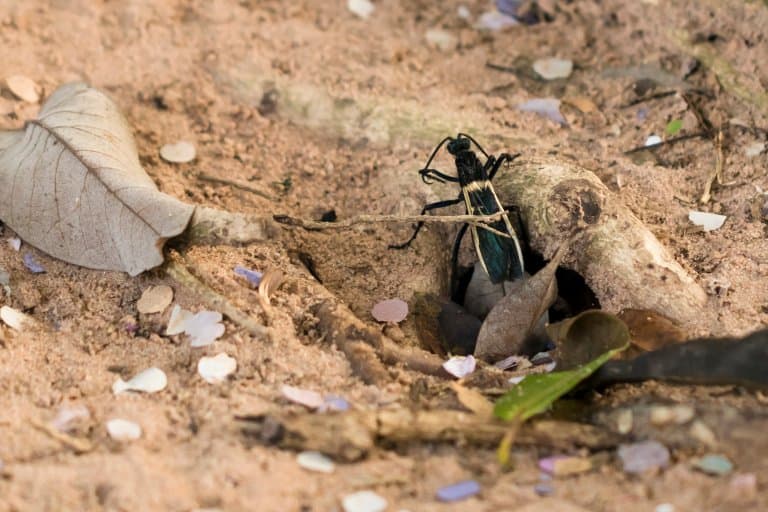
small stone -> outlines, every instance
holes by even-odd
[[[429,45],[443,51],[450,51],[455,50],[458,44],[458,39],[448,31],[441,29],[431,29],[426,32],[425,37]]]
[[[662,140],[660,136],[656,135],[650,135],[646,140],[644,145],[647,147],[649,146],[653,146],[658,145],[662,143]]]
[[[439,501],[446,502],[453,502],[463,500],[479,493],[481,489],[479,483],[474,480],[467,480],[443,487],[437,490],[436,496]]]
[[[142,429],[140,425],[134,422],[128,420],[116,418],[107,421],[106,426],[109,435],[113,440],[123,442],[136,440],[140,438],[142,434]]]
[[[361,491],[345,496],[342,500],[342,505],[344,512],[383,512],[387,507],[387,502],[384,498],[372,491]]]
[[[335,465],[332,460],[320,452],[314,451],[305,451],[297,454],[297,462],[299,466],[310,471],[324,473],[328,474],[333,473],[335,469]]]
[[[458,378],[463,378],[476,370],[476,359],[471,355],[468,356],[453,356],[443,363],[442,367],[451,375]]]
[[[676,405],[672,406],[655,406],[650,409],[650,421],[653,425],[662,426],[673,424],[681,425],[687,423],[692,420],[695,415],[695,411],[693,407],[686,405]]]
[[[545,497],[552,496],[555,492],[554,487],[549,483],[539,483],[534,486],[534,491],[538,496]]]
[[[675,512],[675,506],[669,503],[663,503],[658,505],[654,508],[654,512]]]
[[[404,320],[408,314],[408,304],[404,301],[400,299],[390,299],[388,300],[381,301],[374,305],[371,312],[373,317],[380,322],[387,322],[398,323]]]
[[[519,21],[513,17],[504,14],[496,10],[484,12],[480,17],[475,25],[475,28],[480,30],[499,31],[514,26],[519,25]]]
[[[6,78],[6,84],[8,88],[15,96],[24,101],[30,103],[38,103],[40,99],[40,87],[33,81],[27,77],[19,75],[13,75]]]
[[[162,313],[172,302],[174,293],[172,287],[165,285],[153,286],[145,289],[137,303],[137,309],[140,313],[145,314]]]
[[[749,501],[755,498],[757,494],[757,476],[753,473],[741,473],[733,475],[728,485],[729,494],[735,499],[745,501]]]
[[[127,381],[119,379],[113,384],[112,389],[114,394],[119,394],[127,391],[131,391],[149,393],[154,393],[163,390],[167,385],[167,376],[161,369],[154,367],[145,370],[137,374]]]
[[[690,436],[705,445],[711,448],[717,446],[718,443],[716,435],[709,426],[699,420],[695,420],[692,424],[689,430]]]
[[[539,460],[539,468],[543,471],[553,476],[566,476],[578,474],[586,472],[593,468],[591,460],[587,458],[566,456],[554,456],[545,458]]]
[[[457,16],[462,19],[469,20],[471,17],[471,13],[468,7],[464,5],[460,5],[457,9]]]
[[[706,212],[696,211],[689,211],[688,218],[694,224],[702,227],[704,231],[711,231],[721,228],[728,216]]]
[[[620,434],[625,435],[632,431],[634,421],[633,412],[631,409],[623,409],[618,412],[616,419],[617,430]]]
[[[552,98],[534,98],[523,103],[517,106],[517,109],[524,112],[532,112],[544,116],[552,121],[565,126],[567,122],[559,109],[562,102],[558,99]]]
[[[196,155],[196,151],[195,147],[191,142],[185,141],[180,141],[176,143],[163,145],[160,150],[160,156],[166,161],[172,163],[188,163],[195,159]]]
[[[759,155],[766,150],[766,144],[762,142],[754,142],[745,147],[745,156],[749,158],[755,157]]]
[[[370,17],[373,13],[375,9],[375,5],[368,0],[348,0],[347,5],[348,10],[354,14],[362,19],[366,19]]]
[[[236,360],[225,353],[221,353],[213,357],[202,357],[198,362],[198,374],[208,383],[214,384],[226,381],[228,377],[236,370],[237,366]]]
[[[693,467],[707,474],[718,476],[723,476],[733,472],[733,465],[731,461],[723,455],[713,454],[709,454],[693,462]]]
[[[656,441],[650,440],[636,443],[620,445],[618,451],[618,455],[623,464],[623,470],[628,473],[635,474],[640,474],[650,471],[665,468],[669,465],[670,459],[670,454],[668,449],[663,445]]]
[[[573,68],[573,63],[571,60],[555,58],[545,58],[534,61],[533,66],[534,71],[544,79],[547,80],[553,80],[566,78],[571,75]]]

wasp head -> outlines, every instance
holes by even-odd
[[[447,145],[447,150],[454,156],[463,151],[466,151],[470,149],[470,140],[466,138],[462,137],[458,137],[449,141]]]

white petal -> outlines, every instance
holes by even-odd
[[[691,222],[702,227],[706,231],[710,231],[718,229],[722,226],[726,219],[726,216],[712,213],[697,211],[690,211],[688,217]]]
[[[236,360],[225,353],[221,353],[213,357],[202,357],[198,363],[198,373],[205,381],[213,384],[225,381],[229,375],[233,373],[237,368],[237,364]]]
[[[9,306],[2,306],[0,309],[0,319],[10,327],[17,331],[21,331],[28,327],[33,327],[37,322],[30,316]]]
[[[383,512],[387,506],[387,502],[385,499],[374,492],[370,491],[361,491],[345,496],[342,501],[344,512]]]
[[[40,98],[40,87],[33,81],[26,76],[16,75],[7,77],[6,82],[9,90],[17,97],[29,103],[37,103]]]
[[[367,19],[374,11],[375,7],[369,0],[348,0],[347,4],[348,10],[363,19]]]
[[[533,64],[534,71],[546,80],[552,80],[566,78],[570,76],[573,68],[573,62],[567,59],[549,58],[537,59]]]
[[[120,441],[129,441],[139,439],[142,434],[142,429],[140,425],[131,421],[117,418],[107,421],[106,426],[109,435],[113,440]]]
[[[325,473],[333,473],[335,466],[332,460],[320,452],[314,451],[305,451],[297,454],[297,462],[301,467],[310,471]]]
[[[160,150],[160,156],[165,160],[172,163],[188,163],[195,159],[196,155],[196,151],[195,147],[191,142],[185,141],[181,141],[174,144],[165,144]]]
[[[453,356],[442,364],[443,368],[450,374],[458,378],[462,378],[474,372],[476,367],[476,359],[471,355],[467,356]]]
[[[81,405],[68,406],[64,406],[59,409],[56,417],[51,421],[51,425],[60,432],[67,432],[72,427],[72,423],[81,418],[86,419],[90,417],[90,411],[85,405],[79,404]]]
[[[324,405],[325,403],[323,396],[315,391],[308,390],[286,385],[282,385],[281,392],[284,397],[293,402],[307,407],[312,409],[316,409]]]
[[[194,315],[189,311],[182,309],[178,304],[173,307],[166,331],[166,335],[174,335],[184,332],[185,323]]]
[[[161,391],[167,386],[167,376],[160,368],[152,367],[137,374],[126,382],[119,378],[113,385],[112,390],[116,394],[126,391],[132,391],[150,393]]]

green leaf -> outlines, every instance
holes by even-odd
[[[590,362],[573,370],[543,374],[530,375],[500,398],[495,404],[494,413],[498,418],[505,420],[525,420],[548,409],[553,402],[572,389],[615,355],[629,347],[628,343],[620,347],[606,352]]]
[[[674,135],[678,133],[681,129],[683,123],[681,119],[674,119],[667,124],[665,130],[668,135]]]

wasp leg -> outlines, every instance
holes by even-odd
[[[501,166],[505,162],[510,162],[519,157],[521,153],[514,154],[514,155],[507,153],[502,153],[495,162],[491,164],[492,168],[488,174],[488,179],[491,181]],[[492,157],[489,157],[488,163],[492,161]]]
[[[437,153],[444,144],[452,140],[452,137],[447,137],[441,141],[435,148],[431,154],[423,169],[428,169],[432,161],[435,157]]]
[[[423,215],[428,211],[455,205],[460,203],[464,200],[460,197],[456,199],[445,200],[425,205],[419,215]],[[391,249],[405,249],[411,244],[424,224],[421,220],[416,226],[412,235],[404,244],[391,245],[387,246]]]
[[[448,182],[459,182],[458,178],[453,176],[447,175],[435,169],[424,168],[424,169],[419,170],[419,175],[420,174],[424,183],[430,184],[434,181],[438,181],[443,183]]]
[[[451,297],[454,298],[457,294],[459,284],[458,267],[459,254],[462,240],[470,224],[464,224],[458,232],[452,248],[451,267]]]

